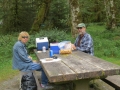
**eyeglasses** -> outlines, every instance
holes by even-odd
[[[29,37],[27,36],[22,36],[23,39],[24,37],[24,39]]]
[[[82,27],[77,27],[77,29],[82,29]]]

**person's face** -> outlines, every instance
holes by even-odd
[[[85,29],[87,28],[84,27],[79,27],[77,28],[80,35],[85,33]]]
[[[24,44],[28,42],[29,38],[28,36],[22,36],[21,38],[21,42],[25,43]]]

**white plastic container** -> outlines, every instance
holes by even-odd
[[[45,46],[46,47],[46,51],[49,47],[49,42],[47,37],[39,37],[41,38],[36,38],[36,46],[37,50],[41,50],[42,52],[42,47]]]

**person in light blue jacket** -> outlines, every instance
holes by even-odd
[[[26,31],[22,31],[19,35],[18,37],[18,41],[14,44],[13,49],[13,69],[15,69],[25,72],[31,71],[35,70],[40,71],[42,72],[41,77],[41,85],[43,88],[47,86],[48,82],[48,79],[45,74],[40,64],[38,63],[33,62],[31,57],[28,55],[26,47],[26,43],[27,43],[30,37],[28,33]]]

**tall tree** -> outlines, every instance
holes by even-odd
[[[4,0],[7,2],[3,2],[5,6],[4,7],[3,9],[5,10],[4,13],[3,19],[3,23],[2,28],[5,34],[8,33],[16,32],[25,31],[29,31],[33,22],[34,13],[34,9],[31,5],[31,3],[26,1],[27,0]]]
[[[64,0],[53,0],[51,3],[50,7],[50,11],[48,16],[49,16],[47,20],[47,23],[44,23],[48,26],[47,27],[57,28],[61,29],[66,30],[66,29],[71,30],[69,29],[68,28],[69,23],[70,19],[69,21],[70,10],[68,1]]]
[[[80,0],[69,0],[69,2],[71,10],[71,33],[73,37],[75,37],[77,33],[76,28],[77,24],[81,21],[79,14],[80,14],[79,1]]]
[[[30,33],[37,32],[38,32],[42,23],[43,23],[46,18],[49,8],[49,6],[52,0],[42,0],[41,5],[39,9],[33,24],[31,29]]]
[[[106,28],[109,30],[115,30],[116,24],[116,16],[115,18],[116,15],[115,14],[116,10],[115,12],[115,7],[114,2],[116,1],[112,0],[104,0],[105,7],[106,13],[106,20],[107,18],[106,24]]]
[[[10,27],[9,22],[9,17],[8,16],[10,15],[10,11],[9,8],[11,7],[11,3],[13,2],[9,1],[8,3],[8,0],[1,0],[0,3],[0,8],[1,6],[0,11],[1,9],[0,13],[1,11],[0,15],[1,13],[0,17],[1,15],[0,19],[2,22],[2,27],[1,25],[2,29],[1,28],[0,33],[4,34],[2,33],[8,33],[9,32],[8,27]],[[4,23],[5,23],[5,24],[4,25]]]

